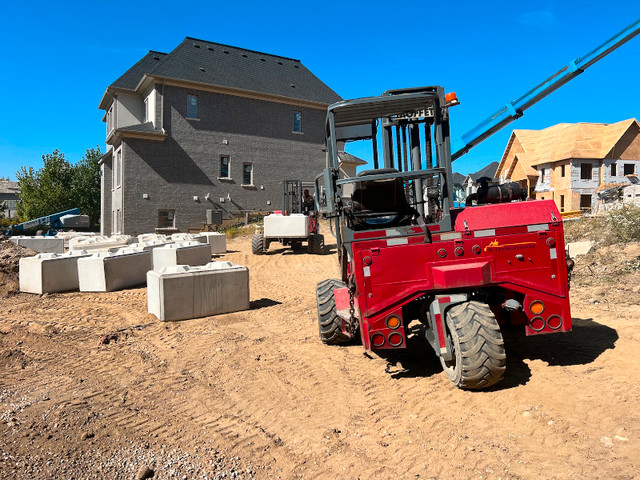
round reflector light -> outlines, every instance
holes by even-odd
[[[447,256],[447,251],[444,249],[442,248],[438,250],[437,253],[439,257],[443,258]]]
[[[545,325],[545,323],[543,318],[539,316],[538,316],[531,319],[529,325],[532,330],[536,331],[540,331],[544,329]]]
[[[380,333],[376,333],[371,337],[372,345],[375,347],[380,347],[384,345],[386,340],[384,335]]]
[[[552,315],[548,318],[547,323],[548,327],[555,330],[560,328],[561,327],[563,322],[561,317],[558,315]]]
[[[542,301],[537,300],[535,301],[534,301],[530,304],[529,309],[534,315],[540,315],[544,310],[544,305]]]
[[[401,322],[399,317],[394,315],[391,316],[386,319],[386,324],[388,328],[392,329],[396,329],[400,326]]]
[[[402,335],[396,332],[390,334],[388,338],[389,340],[389,344],[395,347],[402,345],[403,339]]]

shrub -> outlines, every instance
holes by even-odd
[[[608,221],[610,229],[609,235],[610,237],[608,243],[612,244],[617,243],[625,243],[633,241],[640,241],[640,208],[633,206],[622,206],[620,209],[611,210],[608,214]]]

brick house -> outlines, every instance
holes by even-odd
[[[338,95],[308,70],[299,60],[228,46],[188,37],[169,54],[151,51],[106,89],[98,108],[105,111],[107,153],[102,158],[102,232],[134,234],[162,229],[183,231],[204,227],[207,210],[221,210],[225,219],[248,212],[280,209],[281,181],[287,179],[310,181],[324,168],[326,155],[324,148],[324,124],[327,105],[340,100]]]
[[[530,198],[554,200],[561,212],[582,210],[587,211],[597,207],[600,200],[597,194],[604,189],[630,184],[627,175],[637,174],[640,166],[640,125],[635,118],[611,124],[594,123],[560,124],[541,130],[513,130],[495,175],[502,182],[512,181],[519,182]]]

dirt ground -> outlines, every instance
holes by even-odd
[[[476,392],[460,391],[447,380],[419,325],[413,327],[407,351],[382,356],[365,352],[361,346],[327,347],[318,340],[314,287],[319,280],[338,276],[334,244],[330,255],[315,256],[274,249],[270,255],[252,256],[248,237],[228,241],[229,252],[217,258],[250,267],[251,309],[243,312],[165,324],[148,313],[144,288],[101,294],[69,293],[38,296],[13,292],[8,274],[2,272],[0,298],[0,478],[15,479],[105,479],[142,478],[154,471],[154,478],[323,479],[640,479],[640,338],[638,306],[640,273],[627,259],[640,259],[640,245],[600,252],[578,260],[572,288],[573,333],[526,338],[518,329],[505,331],[508,359],[506,380],[495,390]]]

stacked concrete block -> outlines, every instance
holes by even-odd
[[[211,247],[211,254],[220,254],[226,252],[226,237],[224,234],[216,232],[204,232],[200,234],[200,235],[206,238],[207,242]]]
[[[177,242],[181,242],[196,241],[202,243],[207,243],[207,238],[202,234],[175,233],[171,235],[172,241]]]
[[[80,291],[101,292],[112,291],[144,285],[146,281],[146,274],[151,264],[151,253],[140,248],[128,248],[120,248],[117,252],[99,252],[92,255],[78,260],[78,278]]]
[[[142,234],[137,236],[137,242],[140,243],[159,240],[168,243],[172,241],[169,237],[163,234],[148,233],[146,234]]]
[[[76,238],[69,241],[69,249],[72,250],[103,251],[103,252],[110,251],[115,252],[116,250],[129,245],[137,240],[128,235],[115,235],[110,237],[102,236],[87,238]]]
[[[37,236],[33,237],[29,236],[20,236],[16,237],[11,237],[12,242],[18,245],[32,250],[38,253],[56,253],[60,254],[64,253],[64,239],[53,237]]]
[[[40,294],[78,290],[79,286],[78,275],[78,260],[91,255],[85,251],[75,251],[62,254],[50,253],[44,253],[31,257],[24,257],[19,260],[19,283],[21,292]]]
[[[141,248],[146,251],[150,251],[150,252],[156,248],[163,247],[174,243],[169,240],[165,239],[164,240],[160,239],[156,239],[152,240],[141,241],[137,243],[131,244],[130,247],[135,248]]]
[[[200,265],[204,265],[211,261],[211,250],[208,243],[204,244],[197,241],[191,241],[187,242],[180,242],[153,249],[153,270],[159,270],[165,267],[180,265],[189,265],[193,266]]]
[[[77,238],[90,238],[98,236],[93,232],[80,232],[67,231],[63,232],[59,232],[56,234],[56,238],[62,238],[64,241],[65,250],[69,248],[69,243],[72,239]]]
[[[181,266],[166,267],[159,271],[148,271],[147,278],[148,312],[154,314],[162,321],[181,320],[246,310],[249,308],[249,272],[247,267],[236,265],[230,262],[211,262],[206,265],[197,267]]]

